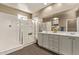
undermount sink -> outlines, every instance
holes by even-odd
[[[73,35],[77,34],[73,32],[69,34]]]

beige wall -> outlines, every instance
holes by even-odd
[[[0,4],[0,12],[8,13],[9,14],[16,15],[17,17],[17,14],[21,14],[27,16],[28,16],[29,20],[30,19],[32,18],[32,14],[26,12],[16,9],[10,7]]]

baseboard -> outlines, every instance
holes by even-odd
[[[26,45],[21,45],[15,48],[7,50],[8,51],[4,51],[0,52],[0,55],[6,55],[10,53],[14,52],[23,48],[32,44],[37,43],[35,41],[30,43],[29,43]]]
[[[38,44],[39,47],[48,51],[52,54],[59,55],[60,55],[59,52],[53,51],[49,49]]]
[[[23,45],[23,49],[25,47],[33,44],[37,42],[36,41],[32,41],[34,42],[31,42],[27,44]]]
[[[19,50],[23,48],[22,46],[18,46],[18,47],[10,49],[9,50],[0,52],[0,55],[6,55],[15,51]]]

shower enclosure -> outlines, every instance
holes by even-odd
[[[23,48],[23,47],[28,45],[33,43],[30,43],[34,41],[33,36],[33,27],[32,24],[33,25],[32,22],[30,21],[31,22],[28,21],[29,22],[22,20],[18,20],[17,16],[9,14],[8,14],[1,12],[0,13],[0,54],[5,54],[10,53],[19,49]],[[29,25],[30,23],[31,23],[31,25]]]

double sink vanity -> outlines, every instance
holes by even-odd
[[[79,33],[77,32],[59,32],[55,33],[51,31],[45,31],[43,32],[39,32],[38,35],[38,42],[39,46],[43,47],[51,51],[59,54],[70,55],[79,55]]]

